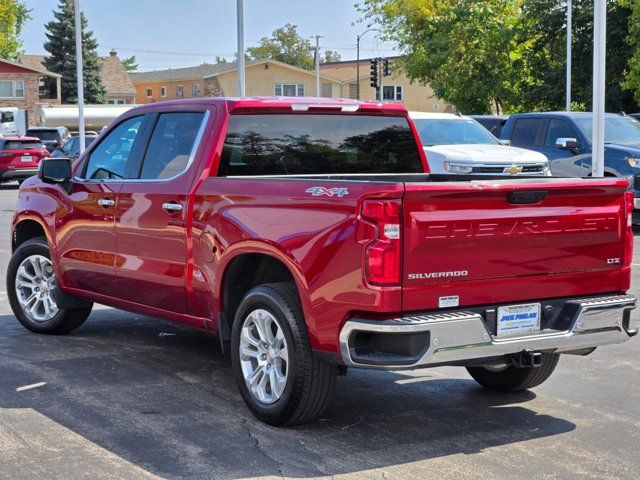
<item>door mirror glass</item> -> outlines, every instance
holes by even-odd
[[[38,176],[43,182],[51,184],[61,184],[70,181],[72,174],[70,161],[66,158],[61,158],[45,158],[40,161],[38,171]]]
[[[560,137],[562,138],[557,138],[554,145],[558,148],[570,150],[579,149],[581,145],[579,141],[575,138],[566,138]]]

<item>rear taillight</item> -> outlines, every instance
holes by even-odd
[[[625,232],[623,266],[630,266],[632,262],[634,236],[632,228],[633,220],[634,200],[635,200],[633,192],[627,191],[625,194],[625,211],[626,219]]]
[[[375,227],[375,237],[366,245],[365,260],[366,276],[369,283],[380,285],[398,285],[400,281],[401,259],[401,201],[397,199],[372,199],[363,201],[361,213],[362,219]]]

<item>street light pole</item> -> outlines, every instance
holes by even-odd
[[[320,35],[315,35],[316,44],[315,49],[315,63],[316,85],[316,98],[320,97],[320,58],[319,43]]]
[[[243,2],[243,0],[237,0],[237,45],[238,55],[237,59],[238,77],[238,97],[245,97],[245,59],[244,36]]]
[[[566,48],[567,52],[566,67],[566,111],[571,111],[571,89],[572,51],[572,0],[567,0],[567,12],[566,16],[567,26],[567,37],[566,41],[567,45]]]
[[[75,35],[77,72],[77,96],[79,119],[79,152],[82,153],[86,148],[85,139],[84,104],[83,68],[82,41],[82,35],[81,12],[80,0],[75,0],[74,5],[75,21],[74,19]]]
[[[356,94],[357,100],[360,100],[360,39],[368,32],[377,29],[369,28],[362,33],[357,36],[357,53],[356,76]]]
[[[593,85],[592,113],[593,117],[592,122],[593,137],[592,150],[592,177],[604,177],[604,141],[605,127],[604,123],[605,117],[605,71],[606,49],[606,0],[594,0],[594,16]]]

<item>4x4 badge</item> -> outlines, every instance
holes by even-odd
[[[348,188],[341,188],[337,187],[329,188],[318,186],[307,188],[306,193],[310,193],[314,196],[321,196],[325,195],[331,197],[337,196],[338,197],[342,197],[348,194]]]

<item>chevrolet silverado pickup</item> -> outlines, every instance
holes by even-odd
[[[633,204],[625,179],[507,178],[432,175],[414,126],[401,105],[330,99],[290,98],[211,99],[160,102],[131,109],[114,122],[72,165],[64,158],[41,160],[38,173],[21,186],[12,228],[12,255],[7,274],[7,292],[16,318],[33,333],[67,334],[86,320],[94,302],[155,317],[218,335],[223,351],[228,352],[241,397],[255,416],[272,425],[293,425],[317,419],[329,401],[337,377],[351,367],[400,370],[445,365],[464,366],[475,380],[487,388],[508,392],[535,387],[551,376],[561,354],[587,355],[599,346],[623,342],[636,334],[629,321],[636,300],[628,294],[633,240],[630,220]]]

